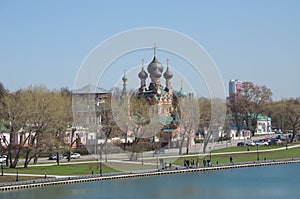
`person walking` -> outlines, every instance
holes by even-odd
[[[204,158],[203,163],[204,167],[206,167],[206,160]]]

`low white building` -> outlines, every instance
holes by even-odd
[[[64,138],[64,142],[70,144],[72,139],[73,143],[72,147],[75,147],[76,145],[76,144],[75,140],[79,138],[80,140],[80,144],[86,145],[87,141],[87,140],[94,139],[95,139],[96,135],[96,133],[90,133],[87,128],[79,127],[77,125],[76,130],[73,135],[73,139],[72,136],[72,128],[68,128],[66,132],[66,136]]]
[[[12,140],[13,144],[16,145],[20,145],[20,144],[24,146],[28,146],[28,144],[32,141],[31,139],[34,135],[35,137],[35,132],[30,133],[26,132],[25,133],[23,129],[21,129],[16,133],[12,133],[0,132],[0,145],[4,147],[7,147],[11,140]],[[38,142],[35,139],[34,143]],[[11,138],[12,135],[12,139]]]
[[[231,129],[230,132],[230,136],[232,140],[244,140],[251,139],[251,131],[247,130],[241,130],[239,134],[236,129]]]
[[[256,134],[274,134],[274,132],[272,132],[271,123],[271,119],[272,121],[271,117],[268,116],[258,115],[257,119],[257,123]]]

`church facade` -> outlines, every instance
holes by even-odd
[[[165,71],[163,65],[159,61],[156,54],[156,47],[154,47],[154,55],[152,61],[148,65],[146,69],[144,65],[144,60],[142,60],[141,69],[137,75],[140,80],[140,84],[134,95],[135,98],[139,100],[144,100],[147,104],[152,105],[157,105],[156,113],[158,114],[161,122],[164,126],[162,132],[168,140],[175,136],[178,130],[178,127],[180,123],[178,106],[179,98],[187,96],[182,88],[178,91],[173,90],[172,86],[172,82],[173,74],[170,68],[168,58],[167,61]],[[123,83],[122,96],[128,96],[127,82],[128,80],[125,73],[122,79]]]

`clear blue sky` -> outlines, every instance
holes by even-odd
[[[246,81],[251,81],[260,85],[265,85],[273,90],[275,100],[284,97],[300,97],[299,81],[300,67],[300,1],[265,0],[209,1],[139,1],[75,1],[37,1],[22,1],[0,0],[0,80],[8,89],[12,91],[32,85],[43,84],[50,88],[59,88],[65,86],[72,88],[77,71],[80,65],[91,50],[98,44],[110,36],[129,29],[144,27],[160,27],[173,29],[184,33],[193,38],[205,48],[218,66],[227,89],[229,79],[236,78]]]

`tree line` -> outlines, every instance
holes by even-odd
[[[21,156],[25,159],[24,167],[27,167],[30,161],[35,160],[43,153],[55,152],[59,150],[61,146],[66,146],[71,147],[73,143],[65,143],[66,129],[73,126],[72,107],[72,96],[71,91],[67,88],[63,88],[59,90],[50,90],[44,86],[32,86],[12,92],[8,91],[0,82],[0,133],[4,132],[10,134],[9,138],[1,137],[0,143],[0,152],[6,151],[8,156],[7,167],[15,168]],[[293,141],[300,127],[300,98],[290,98],[277,101],[272,101],[272,93],[270,89],[265,86],[260,86],[250,82],[243,82],[239,96],[229,96],[225,106],[227,116],[223,127],[224,131],[224,136],[234,124],[238,131],[245,130],[255,131],[259,114],[272,117],[272,126],[283,131],[289,131],[293,132],[291,141]],[[184,99],[181,104],[181,111],[180,113],[181,121],[179,125],[182,131],[179,132],[182,139],[186,140],[186,153],[189,153],[189,142],[195,132],[201,134],[204,139],[204,152],[207,144],[222,125],[216,118],[212,118],[213,115],[211,111],[218,111],[224,107],[212,109],[212,104],[217,105],[223,103],[217,99],[210,99],[201,97],[196,99]],[[113,111],[116,115],[112,115],[111,107],[106,107],[105,111],[101,110],[101,106],[98,107],[97,114],[102,116],[102,130],[104,137],[109,138],[116,136],[122,136],[129,130],[138,134],[141,130],[147,130],[143,126],[149,123],[148,113],[149,107],[141,104],[137,101],[133,101],[131,117],[135,118],[142,124],[134,125],[135,130],[130,129],[131,127],[125,119],[122,125],[115,122],[114,117],[123,118],[122,114],[117,114],[119,112]],[[132,148],[132,152],[142,150],[142,147]],[[184,140],[180,144],[180,155],[184,144]],[[200,114],[192,108],[198,106]],[[141,140],[135,139],[136,144],[141,143]],[[72,136],[76,129],[72,128]],[[124,150],[127,148],[124,143]],[[70,142],[75,142],[72,138]],[[153,149],[158,147],[153,145]],[[121,110],[118,106],[117,110]]]
[[[35,162],[40,154],[59,149],[60,146],[64,146],[64,138],[67,128],[72,126],[71,93],[67,88],[63,88],[60,90],[50,90],[44,86],[31,86],[25,89],[21,89],[14,92],[10,92],[4,88],[3,84],[0,84],[0,125],[1,133],[9,134],[9,138],[2,134],[0,142],[0,152],[6,151],[7,155],[7,167],[15,168],[21,156],[25,158],[24,167],[27,167],[32,158]]]

